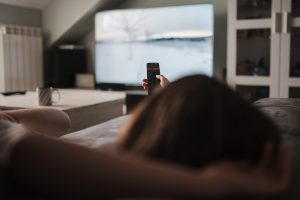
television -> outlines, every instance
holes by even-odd
[[[105,87],[116,86],[119,88],[126,88],[124,86],[140,86],[142,79],[146,77],[146,64],[150,62],[159,63],[161,72],[171,81],[175,80],[184,76],[196,74],[204,74],[211,77],[213,73],[213,4],[196,4],[194,5],[173,6],[154,8],[113,10],[98,12],[95,17],[96,57],[96,84]]]

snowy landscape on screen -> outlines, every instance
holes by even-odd
[[[209,4],[199,4],[201,5],[181,6],[177,6],[157,8],[122,10],[101,12],[96,15],[96,78],[98,83],[121,83],[131,85],[139,85],[142,79],[146,77],[146,63],[151,62],[159,62],[162,73],[171,80],[175,80],[186,75],[197,74],[204,74],[212,77],[213,69],[213,7]]]

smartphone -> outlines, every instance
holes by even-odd
[[[156,75],[160,75],[160,70],[159,63],[147,63],[147,72],[148,88],[148,95],[150,95],[152,93],[156,86],[160,85],[160,81],[156,78]]]

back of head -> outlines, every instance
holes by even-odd
[[[133,115],[133,119],[124,130],[121,141],[121,146],[124,150],[128,150],[133,153],[153,158],[161,159],[198,168],[216,161],[225,160],[246,160],[254,164],[260,160],[264,145],[268,141],[273,142],[275,159],[278,150],[280,141],[278,131],[271,121],[249,104],[245,102],[230,89],[226,86],[210,78],[200,75],[184,77],[172,83],[144,101],[136,110]]]

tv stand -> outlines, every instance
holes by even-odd
[[[148,96],[147,92],[142,90],[127,90],[126,93],[126,97],[125,101],[126,107],[126,113],[129,114],[135,109],[138,104]]]

